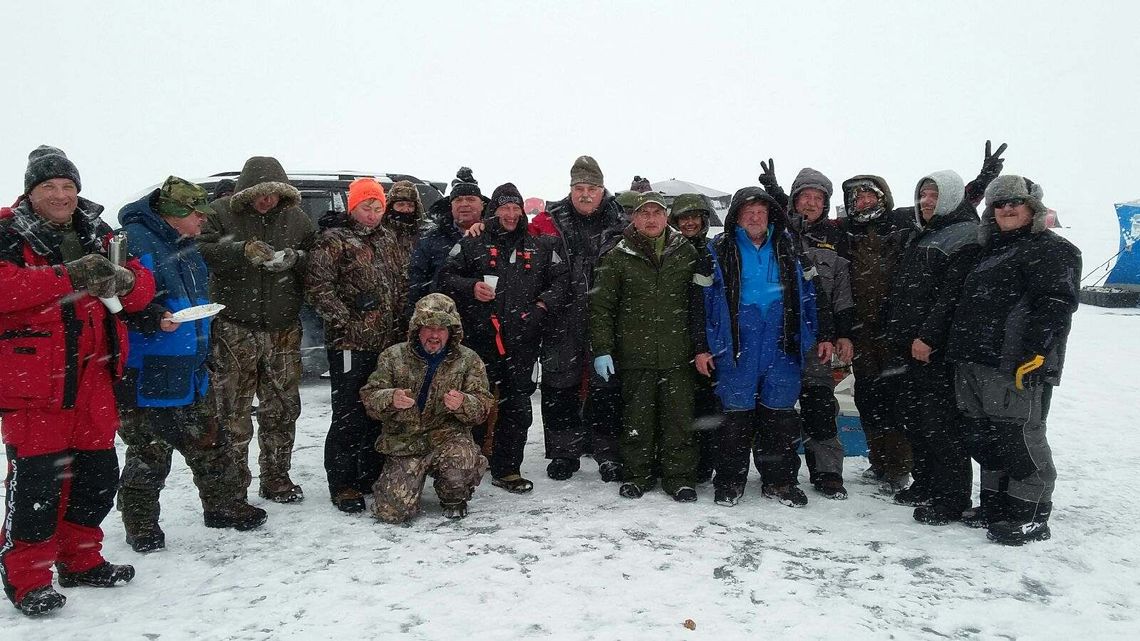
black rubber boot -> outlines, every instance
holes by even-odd
[[[31,617],[44,615],[59,609],[66,603],[66,597],[58,592],[51,586],[44,586],[30,591],[19,601],[14,606],[25,615]]]
[[[1004,545],[1019,546],[1030,542],[1046,540],[1052,537],[1048,524],[1048,519],[1051,513],[1052,502],[1035,503],[1007,497],[1005,519],[992,523],[989,527],[987,535],[990,540]]]
[[[92,587],[114,587],[120,584],[127,584],[135,577],[135,571],[132,565],[117,565],[104,561],[103,563],[83,572],[71,573],[60,569],[58,573],[58,582],[61,587],[74,587],[82,585]]]

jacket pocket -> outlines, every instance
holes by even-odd
[[[190,395],[193,377],[198,361],[197,356],[145,356],[138,378],[138,389],[140,400],[169,401],[182,399]]]
[[[0,331],[0,408],[9,409],[43,408],[57,406],[61,401],[65,359],[63,339],[54,335],[50,330],[38,328],[21,328]]]

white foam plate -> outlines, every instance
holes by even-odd
[[[172,314],[171,320],[179,323],[197,320],[213,316],[217,314],[225,308],[225,304],[215,303],[206,304],[192,307],[181,310]]]

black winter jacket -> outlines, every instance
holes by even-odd
[[[984,225],[983,248],[976,265],[966,278],[948,337],[947,359],[956,362],[975,363],[995,368],[1012,376],[1019,365],[1038,355],[1046,357],[1042,372],[1046,383],[1059,383],[1072,315],[1078,306],[1081,263],[1081,252],[1067,240],[1044,228],[1044,212],[1040,212],[1032,225],[1001,234],[993,223],[992,212],[987,209]]]
[[[559,252],[568,265],[569,277],[567,302],[564,312],[556,316],[547,326],[543,344],[542,363],[544,382],[556,387],[567,387],[579,384],[582,371],[590,357],[589,336],[588,293],[592,285],[594,269],[601,255],[616,245],[629,221],[621,207],[607,191],[598,210],[590,216],[582,216],[575,211],[569,197],[548,205],[548,212],[560,236],[556,241],[560,245]]]
[[[487,366],[489,378],[494,382],[510,382],[525,393],[533,392],[532,371],[539,354],[544,324],[562,313],[568,294],[569,266],[557,252],[556,238],[528,236],[524,221],[513,231],[505,231],[497,218],[490,218],[481,236],[463,237],[451,251],[437,278],[438,291],[454,298],[463,323],[465,344],[476,352]],[[474,287],[486,275],[498,276],[495,299],[489,302],[480,302],[474,298]],[[547,310],[536,306],[541,299]]]
[[[911,343],[917,338],[933,348],[931,361],[943,361],[946,338],[963,282],[973,267],[981,248],[978,237],[979,219],[974,205],[967,200],[961,178],[951,172],[936,172],[919,181],[919,185],[929,178],[939,186],[940,197],[931,220],[912,236],[895,271],[888,301],[889,306],[887,336],[893,352],[891,366],[911,364]],[[920,216],[916,222],[922,225]]]

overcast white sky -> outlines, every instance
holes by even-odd
[[[613,190],[627,189],[632,175],[686,179],[728,191],[756,182],[760,160],[773,156],[785,187],[805,164],[822,170],[837,183],[856,173],[880,173],[891,184],[899,204],[908,204],[918,177],[948,167],[971,179],[980,167],[985,139],[1008,142],[1006,171],[1038,179],[1066,223],[1085,217],[1112,217],[1111,203],[1140,197],[1134,154],[1140,147],[1140,51],[1135,2],[592,2],[217,2],[5,2],[0,74],[6,89],[0,108],[0,201],[20,195],[27,152],[42,142],[62,147],[77,164],[83,177],[83,195],[112,207],[171,173],[191,178],[239,168],[249,155],[275,155],[289,169],[353,169],[410,173],[426,179],[449,180],[460,165],[470,165],[486,191],[511,180],[528,196],[559,197],[567,193],[569,165],[581,153],[597,157]]]

